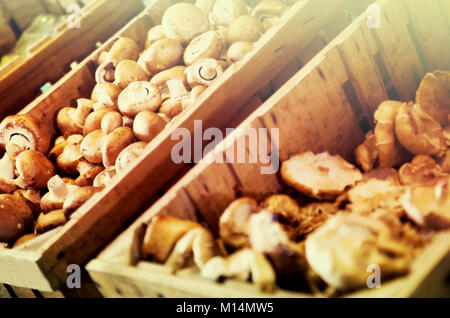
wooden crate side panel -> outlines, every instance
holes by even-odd
[[[450,59],[448,53],[450,50],[450,6],[448,1],[441,1],[431,0],[426,2],[418,0],[404,0],[404,5],[408,14],[410,22],[408,26],[414,42],[418,50],[419,55],[427,72],[439,69],[450,69]]]
[[[81,28],[65,28],[63,32],[50,40],[22,63],[1,78],[0,96],[2,100],[2,108],[0,112],[0,117],[16,113],[40,94],[40,87],[47,82],[56,82],[66,72],[70,71],[69,64],[81,59],[94,49],[97,41],[102,41],[110,37],[118,27],[124,25],[133,15],[137,13],[141,5],[139,0],[127,1],[126,6],[121,0],[110,0],[106,1],[100,1],[90,9],[89,14],[82,15]]]
[[[0,284],[0,298],[13,298],[13,296],[8,289],[4,284]]]

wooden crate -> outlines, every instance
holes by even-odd
[[[296,3],[284,17],[279,25],[264,35],[255,49],[241,63],[231,66],[216,83],[205,91],[199,100],[154,140],[150,144],[140,160],[133,164],[119,176],[103,191],[90,200],[75,213],[78,217],[65,225],[13,250],[0,250],[0,283],[43,291],[54,291],[64,284],[67,277],[66,269],[68,264],[84,264],[110,240],[130,217],[143,211],[170,186],[171,182],[190,169],[190,164],[180,165],[173,164],[170,158],[171,150],[175,142],[170,139],[175,128],[184,127],[193,132],[194,119],[203,119],[203,127],[230,127],[231,123],[235,126],[244,118],[243,114],[249,113],[261,104],[260,93],[266,97],[286,80],[286,72],[293,73],[298,70],[298,59],[307,60],[302,55],[303,50],[309,54],[315,49],[308,47],[320,33],[324,41],[331,39],[351,21],[349,11],[354,0],[337,0],[330,3],[326,0],[303,0]],[[174,1],[156,0],[139,15],[49,90],[20,112],[33,115],[46,123],[51,133],[55,134],[54,119],[59,109],[70,104],[74,105],[77,98],[89,96],[95,83],[94,78],[97,57],[112,46],[119,36],[134,38],[143,49],[147,31],[154,25],[159,24],[163,13]],[[289,64],[295,71],[288,69]],[[328,9],[323,12],[324,5]]]
[[[29,55],[25,58],[17,57],[0,69],[0,119],[19,111],[41,93],[40,88],[48,82],[55,83],[66,73],[70,71],[72,62],[79,62],[93,51],[96,47],[97,42],[103,42],[109,38],[132,18],[145,8],[140,0],[122,1],[118,0],[91,0],[81,9],[80,28],[69,28],[66,22],[57,27],[58,33],[55,37],[44,37],[29,49]],[[70,3],[78,3],[78,1],[54,0],[23,0],[19,1],[13,0],[1,0],[0,5],[1,13],[6,14],[10,25],[14,25],[17,32],[26,28],[36,15],[47,12],[61,14]]]
[[[262,293],[252,285],[230,280],[219,284],[203,278],[193,269],[185,269],[173,276],[165,266],[140,260],[140,247],[147,225],[155,215],[167,214],[206,223],[212,231],[217,233],[219,216],[234,199],[246,195],[261,199],[271,194],[282,192],[283,188],[278,175],[264,175],[259,171],[263,164],[207,163],[214,156],[225,158],[230,147],[235,147],[249,129],[260,128],[279,128],[279,143],[274,140],[267,140],[268,144],[275,142],[280,154],[281,162],[288,159],[291,155],[310,150],[318,152],[326,150],[352,160],[354,150],[364,139],[364,133],[373,126],[371,116],[378,105],[389,97],[397,96],[404,100],[413,100],[420,79],[428,72],[435,69],[449,69],[450,35],[447,25],[450,11],[443,11],[444,1],[432,0],[425,2],[418,0],[382,0],[375,2],[381,10],[381,29],[369,29],[367,23],[370,13],[364,13],[324,49],[298,72],[279,90],[241,124],[242,134],[234,133],[216,147],[217,153],[212,152],[187,174],[97,257],[85,267],[105,297],[311,297],[306,294],[278,290],[272,294]],[[450,295],[448,280],[450,273],[450,232],[437,235],[434,240],[416,260],[409,275],[382,284],[380,289],[358,291],[348,297],[405,297]]]

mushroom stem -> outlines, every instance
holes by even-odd
[[[6,152],[10,155],[14,157],[18,155],[22,152],[30,149],[30,143],[28,139],[23,135],[19,134],[14,134],[10,139],[6,146]]]
[[[189,94],[189,92],[188,91],[184,85],[183,81],[179,79],[171,79],[173,80],[168,80],[166,84],[167,84],[168,90],[169,90],[170,98],[175,99],[177,99],[184,96]]]
[[[81,125],[84,125],[86,119],[92,110],[93,108],[91,107],[93,106],[88,103],[83,102],[79,102],[76,110],[74,114],[74,120]]]
[[[106,173],[107,180],[111,180],[116,176],[116,172],[115,167],[110,167],[105,170],[105,175]]]
[[[56,175],[55,176],[51,178],[48,182],[48,187],[49,191],[53,196],[58,197],[66,197],[68,194],[68,188],[60,176]]]
[[[7,179],[14,179],[15,177],[14,171],[15,167],[15,163],[8,154],[4,153],[6,154],[3,157],[0,161],[0,178]]]

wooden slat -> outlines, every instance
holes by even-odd
[[[0,298],[11,298],[13,297],[8,290],[3,284],[0,284]]]
[[[105,40],[124,24],[142,8],[139,0],[130,0],[125,3],[119,0],[99,0],[95,5],[91,7],[88,13],[83,15],[81,21],[81,28],[65,28],[62,32],[39,48],[24,61],[5,74],[0,75],[0,97],[1,103],[0,118],[16,113],[40,94],[40,87],[48,82],[54,83],[70,70],[69,64],[74,61],[80,60],[91,52],[95,47],[96,42]],[[22,3],[18,1],[11,1],[15,3]]]

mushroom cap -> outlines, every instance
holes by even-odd
[[[51,177],[55,175],[55,168],[52,162],[47,159],[47,157],[40,152],[31,150],[20,153],[16,160],[16,168],[18,171],[20,177],[18,178],[24,183],[18,186],[24,185],[23,186],[28,189],[30,188],[35,189],[42,189],[46,187],[48,181]]]
[[[227,39],[230,43],[234,43],[239,41],[243,41],[252,43],[257,41],[265,31],[264,27],[260,21],[254,17],[246,15],[242,15],[234,19],[230,24],[228,28]]]
[[[8,243],[14,241],[32,228],[34,220],[32,212],[28,205],[26,203],[24,199],[17,196],[6,194],[0,194],[0,242],[4,242]]]
[[[164,29],[162,25],[159,25],[152,27],[149,31],[147,35],[146,43],[145,47],[146,49],[150,47],[150,45],[159,40],[162,39],[166,38],[166,36],[164,32]]]
[[[180,41],[173,39],[165,38],[157,41],[152,44],[148,49],[143,52],[138,61],[138,64],[144,69],[148,71],[152,76],[175,65],[180,63],[182,59],[183,53],[183,47]]]
[[[119,127],[109,134],[105,139],[103,147],[102,152],[103,163],[106,168],[113,167],[115,164],[116,160],[120,153],[124,149],[130,145],[135,142],[135,137],[133,132],[134,131],[127,127]]]
[[[64,174],[73,175],[77,174],[76,168],[79,161],[83,158],[80,146],[83,140],[83,135],[71,135],[67,140],[67,144],[64,148],[63,152],[58,156],[56,162],[58,167]]]
[[[265,210],[282,215],[284,217],[289,220],[294,221],[300,219],[301,215],[301,210],[299,206],[296,201],[287,195],[283,195],[277,194],[279,195],[273,195],[269,197],[263,202],[262,206]]]
[[[83,140],[81,144],[81,151],[83,158],[92,163],[97,164],[102,163],[102,151],[105,140],[107,135],[101,130],[95,130],[87,135]]]
[[[29,143],[29,148],[26,150],[35,150],[46,154],[49,149],[51,138],[47,128],[39,121],[35,118],[29,115],[15,115],[13,116],[9,116],[4,119],[0,125],[0,145],[5,151],[9,142],[14,136],[19,135],[26,139]]]
[[[117,173],[118,174],[126,168],[136,160],[142,155],[148,143],[144,142],[137,142],[130,145],[121,152],[117,158],[115,166],[115,169]]]
[[[164,101],[161,106],[159,110],[159,114],[163,114],[169,117],[170,119],[175,117],[180,114],[183,110],[183,100],[181,99],[169,99],[165,101]]]
[[[32,233],[30,234],[26,234],[22,236],[14,242],[13,249],[30,241],[39,236],[38,234]]]
[[[184,54],[184,61],[187,66],[192,65],[196,61],[201,58],[209,58],[218,59],[220,56],[223,48],[224,42],[223,38],[215,31],[209,31],[194,38],[189,44],[186,48]]]
[[[409,163],[404,164],[399,170],[398,175],[401,184],[406,185],[426,185],[430,186],[435,185],[438,181],[446,178],[446,174],[442,170],[441,168],[432,157],[425,155],[418,155]]]
[[[79,187],[75,188],[70,192],[65,201],[63,206],[64,216],[68,217],[79,208],[86,202],[95,194],[101,191],[101,188],[90,186],[85,187]]]
[[[332,156],[327,153],[323,153],[316,155],[311,152],[306,152],[292,157],[282,164],[281,173],[283,180],[298,191],[308,196],[322,200],[334,200],[339,195],[345,191],[347,187],[355,185],[357,181],[363,180],[363,176],[359,170],[339,156]]]
[[[41,234],[63,225],[67,222],[67,218],[65,217],[64,212],[63,210],[57,210],[46,214],[42,213],[40,215],[36,223],[35,228],[36,233]]]
[[[221,239],[229,246],[238,249],[249,245],[248,234],[248,222],[251,215],[259,212],[258,204],[254,199],[245,197],[233,201],[222,214],[219,221],[219,231]]]
[[[120,87],[112,83],[100,83],[102,84],[97,84],[94,88],[92,92],[91,98],[93,105],[98,103],[103,105],[103,108],[110,108],[116,111],[117,107],[117,102],[119,95],[121,91]]]
[[[206,86],[210,86],[218,78],[223,74],[223,70],[221,65],[217,60],[209,58],[204,58],[198,60],[193,64],[187,68],[185,72],[187,76],[188,84],[193,88],[200,85]]]
[[[106,134],[108,134],[117,128],[123,126],[123,117],[119,112],[113,111],[108,113],[106,113],[101,122],[101,130]]]
[[[376,140],[375,136],[372,131],[366,134],[364,142],[355,149],[355,155],[356,161],[362,169],[364,171],[369,171],[373,169],[375,165],[375,163],[379,156],[378,151],[376,145]]]
[[[104,171],[104,170],[103,166],[98,165],[94,165],[92,168],[83,173],[80,173],[80,175],[75,181],[75,185],[82,187],[88,186],[92,186],[97,175]]]
[[[142,257],[145,259],[151,258],[158,262],[164,262],[169,256],[171,251],[180,238],[184,236],[188,232],[193,229],[201,227],[198,223],[187,220],[182,220],[171,216],[163,215],[158,215],[153,218],[146,231],[143,242],[142,249]]]
[[[401,145],[410,152],[417,155],[427,155],[440,157],[445,154],[447,147],[444,133],[442,128],[438,122],[425,112],[416,104],[408,104],[404,103],[399,109],[395,119],[395,133]]]
[[[125,60],[120,62],[117,66],[115,70],[115,81],[114,83],[122,89],[124,89],[133,82],[140,81],[149,81],[149,76],[147,73],[137,62],[129,60]]]
[[[144,111],[139,113],[136,117],[134,121],[133,126],[134,133],[138,140],[146,142],[152,141],[166,126],[166,122],[159,116],[156,113],[148,111]]]
[[[195,6],[196,6],[203,10],[207,14],[212,11],[213,8],[216,1],[217,0],[196,0],[195,2]]]
[[[383,277],[402,274],[408,271],[412,252],[410,247],[392,238],[391,231],[387,225],[378,219],[349,214],[339,214],[329,219],[323,226],[319,228],[306,239],[305,247],[306,255],[309,264],[312,268],[327,284],[340,290],[349,290],[365,286],[367,281],[367,269],[370,264],[378,264],[381,268]]]
[[[122,114],[128,117],[133,118],[141,111],[156,111],[160,105],[162,101],[161,94],[158,88],[148,82],[140,81],[131,83],[120,95],[118,99],[119,108]]]
[[[115,168],[113,167],[109,167],[111,168],[108,168],[99,173],[95,178],[93,184],[94,187],[105,188],[115,176],[116,174]]]
[[[115,79],[115,71],[116,67],[115,63],[111,61],[109,61],[102,63],[97,69],[95,75],[96,82],[99,84],[104,83],[113,83]]]
[[[37,218],[40,212],[40,207],[41,195],[39,190],[29,190],[19,189],[12,194],[16,196],[17,196],[25,201],[30,208],[33,214],[33,216]]]
[[[249,52],[253,50],[253,44],[249,42],[241,41],[239,41],[234,43],[228,48],[227,55],[227,60],[232,63],[238,62],[239,61],[243,59]]]
[[[109,52],[108,60],[113,61],[116,65],[120,62],[124,60],[131,60],[135,61],[138,59],[140,51],[138,44],[133,39],[125,37],[120,37],[112,46]]]
[[[198,35],[208,31],[209,29],[209,23],[207,15],[204,11],[192,4],[181,2],[183,3],[177,3],[168,8],[163,15],[162,22],[164,32],[168,38],[179,40],[183,44],[189,43],[192,39]]]
[[[237,17],[248,14],[247,4],[245,0],[217,0],[214,5],[212,11],[210,15],[210,20],[214,25],[227,26]]]
[[[450,71],[444,71],[438,70],[431,73],[427,73],[423,79],[416,94],[416,103],[427,113],[441,125],[443,126],[449,123],[450,105],[450,99],[449,95],[450,87]]]
[[[92,132],[96,130],[101,130],[101,123],[104,116],[108,113],[114,111],[113,109],[103,108],[102,108],[91,113],[86,119],[85,124],[83,130],[83,135],[85,136]]]
[[[256,18],[260,21],[263,22],[267,19],[275,17],[279,17],[282,16],[289,7],[283,3],[279,1],[275,0],[266,0],[259,2],[253,9],[251,15]]]
[[[150,83],[156,86],[164,85],[167,81],[174,79],[184,80],[183,81],[186,85],[187,83],[186,75],[185,73],[186,67],[184,66],[175,66],[171,68],[161,72],[155,75],[150,81]]]
[[[64,107],[58,112],[57,117],[57,124],[58,128],[62,135],[66,138],[72,135],[81,134],[83,130],[83,125],[74,120],[75,114],[78,109],[71,107]]]
[[[374,130],[376,141],[376,146],[379,156],[380,167],[384,167],[389,168],[400,164],[404,162],[408,159],[409,155],[399,142],[395,134],[395,118],[402,104],[401,102],[395,101],[385,101],[379,105],[378,109],[375,111],[374,118],[376,122],[375,130]]]

